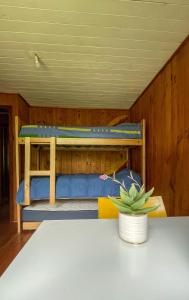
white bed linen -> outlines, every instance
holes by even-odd
[[[55,204],[56,205],[51,205],[50,206],[49,201],[36,201],[31,204],[31,205],[24,207],[24,210],[31,210],[50,211],[69,211],[88,210],[98,210],[98,200],[91,199],[89,200],[78,199],[76,200],[57,200]]]

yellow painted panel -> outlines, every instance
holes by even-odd
[[[161,206],[158,209],[152,212],[148,213],[148,216],[151,217],[167,217],[167,215],[163,201],[162,197],[160,196],[154,196],[156,197],[151,197],[147,203],[146,203],[145,207],[148,207],[153,206],[158,204]]]
[[[117,218],[118,216],[118,210],[108,197],[101,197],[99,198],[98,199],[98,218],[103,219],[110,219]],[[160,206],[156,211],[148,213],[148,216],[151,217],[167,217],[167,216],[164,204],[161,196],[153,196],[155,197],[151,197],[145,206],[146,207],[147,207],[159,204]]]
[[[118,210],[109,198],[105,197],[102,197],[98,198],[98,218],[103,219],[108,219],[117,218],[118,216]]]

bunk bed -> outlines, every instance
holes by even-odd
[[[140,124],[122,123],[126,116],[120,116],[111,121],[107,127],[79,127],[49,126],[27,125],[22,123],[17,115],[15,118],[16,142],[16,167],[17,189],[17,205],[18,227],[18,233],[23,229],[35,229],[42,220],[39,216],[39,210],[40,206],[44,212],[44,219],[51,211],[51,215],[48,219],[54,218],[59,215],[65,219],[69,218],[69,214],[73,218],[92,218],[98,216],[98,207],[95,199],[99,197],[106,197],[109,193],[111,187],[108,182],[105,185],[105,190],[98,188],[99,184],[99,174],[93,174],[87,175],[88,183],[91,179],[91,186],[97,186],[96,192],[89,195],[81,194],[77,195],[68,193],[66,195],[67,178],[65,175],[56,176],[56,149],[61,147],[61,150],[78,150],[82,151],[86,149],[90,151],[96,150],[107,151],[126,151],[127,155],[127,162],[129,159],[129,149],[132,147],[139,147],[141,151],[141,176],[142,182],[145,186],[145,120],[142,120]],[[50,170],[31,170],[31,146],[34,145],[41,147],[50,146]],[[20,184],[20,147],[24,145],[24,179]],[[128,169],[125,169],[117,173],[120,180],[123,180]],[[73,174],[71,179],[73,183],[78,184],[78,174]],[[115,186],[112,191],[111,195],[118,196],[118,190]],[[65,200],[63,206],[60,199],[78,198],[78,201],[69,200]],[[32,222],[31,215],[32,210],[36,213]],[[141,177],[134,173],[139,182]],[[40,194],[35,194],[37,190]],[[62,195],[59,191],[63,190]],[[59,188],[58,186],[63,187],[63,189]],[[40,200],[37,207],[36,204]],[[85,199],[90,197],[90,200]],[[39,195],[43,192],[42,196]]]

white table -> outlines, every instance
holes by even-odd
[[[98,300],[128,300],[189,300],[189,217],[178,218],[150,219],[150,235],[147,243],[136,246],[127,243],[119,239],[117,232],[117,221],[111,220],[48,221],[43,223],[21,251],[0,279],[0,300]]]

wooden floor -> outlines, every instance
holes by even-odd
[[[8,215],[4,213],[4,215],[0,214],[0,276],[5,271],[8,266],[16,256],[30,237],[31,237],[32,233],[33,232],[25,232],[21,234],[17,234],[16,224],[14,223],[10,223],[8,219]]]

